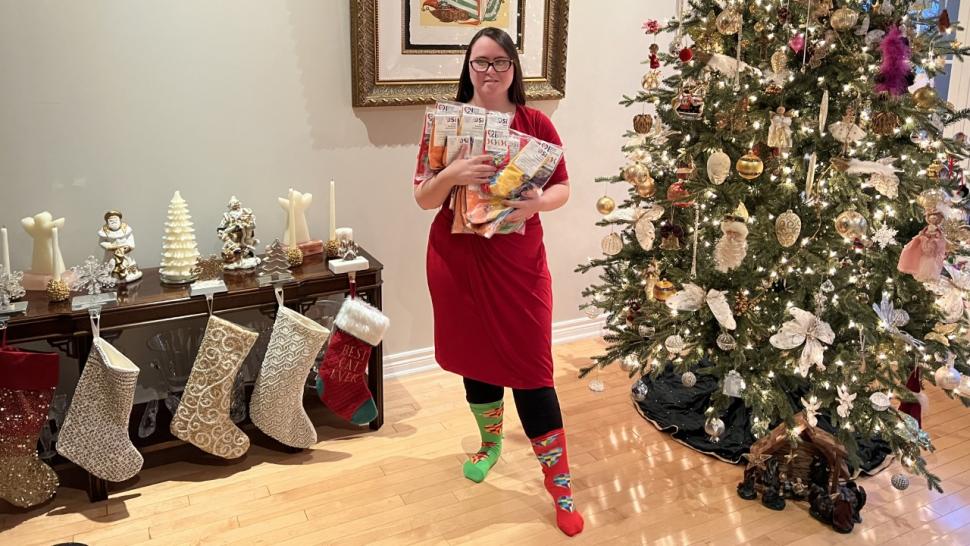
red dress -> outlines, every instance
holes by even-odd
[[[552,300],[551,277],[547,265],[542,226],[538,214],[527,221],[525,234],[496,235],[490,239],[471,234],[451,234],[453,213],[446,203],[437,214],[430,229],[427,256],[427,276],[434,312],[435,359],[442,368],[465,377],[491,384],[521,389],[531,389],[553,386],[553,365],[551,349]],[[550,119],[539,110],[518,105],[510,128],[561,146],[561,140]],[[545,187],[568,182],[567,170],[563,159]]]

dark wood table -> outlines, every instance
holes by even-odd
[[[161,285],[157,268],[143,269],[144,277],[134,284],[118,288],[118,302],[102,308],[100,323],[101,335],[107,338],[128,328],[206,316],[209,312],[206,300],[203,296],[190,297],[189,286]],[[36,341],[45,341],[77,360],[82,368],[91,348],[92,340],[90,319],[87,311],[72,311],[70,301],[50,304],[44,292],[27,292],[29,306],[26,314],[13,316],[7,324],[7,342],[12,344]],[[306,257],[302,266],[292,270],[294,280],[284,285],[284,299],[286,306],[303,313],[321,298],[350,292],[352,280],[348,274],[335,274],[330,271],[322,254]],[[214,295],[213,309],[215,313],[254,309],[272,314],[277,305],[273,286],[260,286],[254,273],[227,273],[223,276],[229,292]],[[362,249],[360,254],[368,259],[371,267],[355,274],[357,295],[378,308],[382,307],[382,264]],[[372,351],[368,368],[368,381],[379,415],[369,426],[373,431],[383,426],[384,414],[382,381],[383,371],[383,352],[381,344]],[[167,423],[159,422],[161,434],[155,434],[149,442],[133,440],[136,446],[143,451],[177,446],[182,443],[168,433]],[[107,499],[107,485],[103,480],[87,475],[88,495],[92,502]],[[144,404],[135,404],[131,427],[136,427],[136,419],[144,410]],[[252,388],[250,384],[246,390],[247,401]],[[248,419],[242,426],[251,429]],[[311,417],[320,411],[311,411]]]

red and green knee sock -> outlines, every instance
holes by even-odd
[[[465,477],[477,483],[482,482],[501,455],[504,406],[504,402],[500,400],[496,402],[481,404],[469,404],[478,425],[482,441],[481,448],[464,463],[463,472]]]
[[[560,428],[531,440],[532,446],[544,474],[544,483],[545,487],[554,500],[558,527],[568,536],[573,536],[583,531],[584,521],[574,504],[571,487],[571,478],[568,463],[564,430]]]

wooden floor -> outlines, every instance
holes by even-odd
[[[311,451],[292,455],[254,446],[244,461],[231,466],[217,465],[207,458],[144,469],[136,486],[112,493],[108,501],[90,505],[82,491],[62,487],[54,501],[31,513],[0,513],[0,544],[21,545],[75,541],[93,545],[225,543],[270,544],[455,544],[651,543],[660,544],[880,544],[884,546],[930,544],[970,544],[970,412],[935,392],[926,422],[938,450],[929,458],[933,469],[943,478],[944,494],[930,493],[916,480],[907,491],[895,491],[889,484],[890,471],[862,482],[870,494],[863,522],[852,535],[839,535],[810,518],[804,505],[791,504],[781,513],[738,498],[734,490],[742,469],[696,453],[670,440],[636,414],[628,394],[629,379],[615,368],[601,374],[607,391],[593,394],[574,373],[599,347],[600,341],[586,341],[556,347],[558,386],[565,418],[577,505],[587,520],[584,534],[569,540],[555,528],[552,505],[541,485],[540,471],[513,410],[506,413],[506,451],[484,484],[475,484],[461,477],[460,465],[467,453],[477,450],[479,440],[457,377],[439,371],[386,382],[387,425],[375,433],[321,426],[319,444]]]

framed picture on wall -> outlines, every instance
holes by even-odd
[[[501,28],[510,35],[518,48],[528,100],[559,99],[564,97],[565,85],[568,0],[350,0],[353,102],[355,107],[427,104],[437,100],[454,98],[467,43],[482,28],[488,26]]]

